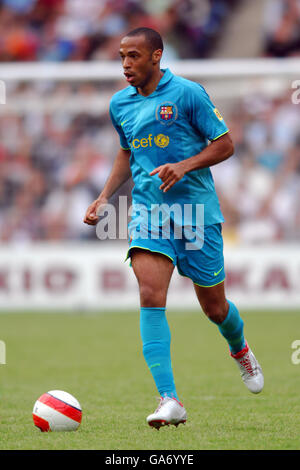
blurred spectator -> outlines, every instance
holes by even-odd
[[[264,42],[265,40],[264,50],[266,55],[276,57],[286,57],[300,54],[300,0],[269,0],[266,5],[264,21]]]

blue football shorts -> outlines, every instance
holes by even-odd
[[[130,258],[131,249],[137,248],[164,255],[170,259],[180,275],[190,278],[194,284],[204,287],[211,287],[221,283],[225,280],[225,274],[223,250],[222,226],[220,223],[199,228],[191,227],[180,227],[180,229],[171,223],[167,231],[160,226],[154,230],[148,228],[141,233],[137,234],[135,230],[131,231],[129,226],[129,248],[126,259]]]

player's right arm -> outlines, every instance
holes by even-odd
[[[96,225],[99,219],[98,215],[100,207],[108,203],[108,201],[119,188],[131,177],[130,162],[130,150],[126,150],[122,148],[120,148],[115,160],[110,174],[101,193],[100,193],[98,197],[88,208],[85,215],[84,222],[89,225]]]

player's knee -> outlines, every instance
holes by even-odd
[[[225,319],[227,315],[228,311],[228,305],[223,303],[221,304],[216,302],[212,302],[203,306],[203,310],[206,315],[209,319],[215,323],[219,324],[223,322]]]
[[[139,288],[140,291],[140,295],[141,305],[145,307],[163,307],[165,304],[165,296],[161,291],[161,290],[156,288],[156,286],[148,283],[140,283]]]

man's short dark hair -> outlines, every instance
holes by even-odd
[[[160,34],[156,31],[150,28],[144,27],[140,27],[133,30],[126,34],[126,37],[131,37],[143,35],[148,43],[150,44],[151,48],[151,52],[153,52],[158,49],[160,49],[163,51],[164,48],[162,39]]]

